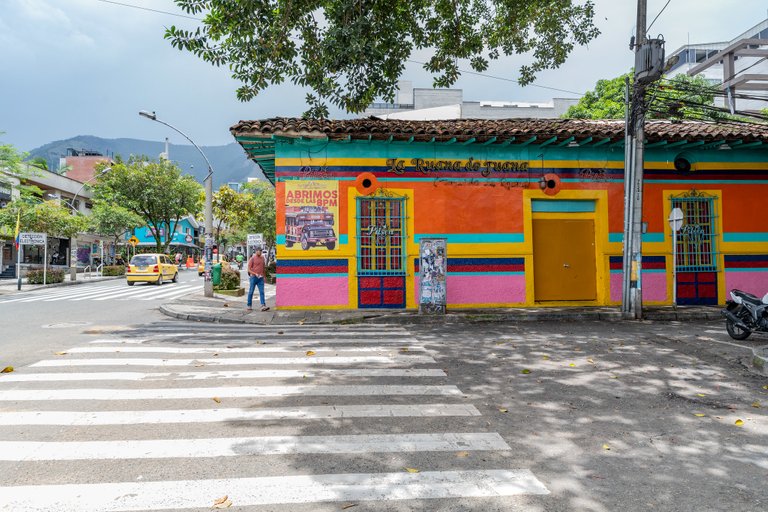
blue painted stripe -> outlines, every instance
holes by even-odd
[[[534,199],[531,203],[532,212],[536,213],[555,212],[559,213],[566,212],[570,213],[593,212],[595,211],[595,200],[552,200]]]
[[[335,277],[347,277],[350,275],[347,273],[324,273],[302,274],[284,274],[278,272],[276,277],[279,279],[286,278],[312,278]]]
[[[666,180],[650,179],[648,180],[644,180],[644,183],[655,184],[732,184],[758,184],[763,185],[768,184],[768,180],[719,180],[721,179],[713,180]]]
[[[762,267],[764,268],[750,268],[736,267],[734,268],[726,268],[725,271],[728,272],[768,272],[768,268]]]
[[[725,262],[734,262],[751,261],[755,261],[762,262],[768,260],[768,255],[764,254],[753,254],[751,255],[725,255],[724,258]]]
[[[650,243],[665,242],[665,237],[664,233],[646,233],[642,235],[642,241]],[[623,233],[609,233],[608,239],[610,243],[623,243]]]
[[[724,242],[768,242],[768,233],[764,232],[744,232],[742,233],[724,233],[723,238]]]
[[[348,242],[348,235],[346,234],[342,234],[338,235],[338,243],[341,244],[347,244]],[[285,235],[277,235],[276,238],[276,244],[279,245],[284,246],[285,244]]]
[[[281,258],[278,263],[278,267],[287,267],[324,266],[345,266],[349,263],[347,259],[300,259],[290,260]]]
[[[414,235],[414,241],[418,242],[423,238],[446,238],[447,243],[524,243],[524,233],[466,233],[464,234],[418,234]]]

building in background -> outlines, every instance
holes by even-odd
[[[79,150],[72,148],[67,148],[67,155],[59,159],[59,169],[63,169],[68,178],[84,183],[94,178],[96,165],[104,163],[110,164],[113,160],[97,151],[87,150]]]
[[[728,41],[690,44],[685,45],[668,55],[675,63],[667,74],[670,78],[681,73],[703,77],[721,88],[726,94],[724,98],[716,98],[716,105],[728,108],[732,106],[733,110],[757,112],[768,107],[768,18]],[[751,96],[755,99],[736,98],[736,94]]]
[[[275,172],[266,176],[276,184],[278,309],[316,309],[415,308],[419,307],[421,240],[445,239],[447,261],[447,308],[617,305],[621,302],[624,216],[624,122],[620,120],[514,120],[387,121],[371,118],[346,120],[277,119],[239,122],[230,131],[254,160],[272,158],[262,166]],[[642,294],[646,305],[671,305],[676,290],[679,304],[716,304],[725,302],[728,290],[736,287],[762,296],[768,288],[768,227],[764,220],[764,199],[768,194],[768,126],[687,122],[647,121],[643,203]],[[684,211],[684,223],[674,246],[668,218],[673,207]],[[429,261],[429,268],[439,268],[438,261]]]
[[[462,89],[414,88],[411,81],[400,81],[398,85],[397,103],[373,103],[364,112],[364,116],[374,116],[386,119],[419,120],[462,119],[496,119],[519,118],[558,118],[579,101],[575,98],[555,98],[548,102],[540,103],[505,101],[464,101]]]

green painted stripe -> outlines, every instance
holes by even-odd
[[[418,234],[414,235],[414,241],[417,242],[424,238],[446,238],[448,243],[524,243],[524,235],[521,233],[466,233],[464,234]]]
[[[346,273],[329,273],[295,274],[288,274],[278,273],[277,276],[278,279],[287,278],[311,278],[334,277],[347,277],[350,275]]]
[[[664,233],[646,233],[642,235],[642,241],[650,243],[655,242],[665,242],[665,237]],[[609,233],[608,240],[612,243],[623,243],[623,233]]]
[[[723,238],[724,242],[768,242],[768,233],[762,232],[745,232],[743,233],[724,233]]]
[[[574,213],[585,212],[595,212],[595,200],[552,200],[534,199],[532,202],[532,212],[536,213],[553,212],[561,213],[562,212]]]

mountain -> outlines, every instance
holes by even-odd
[[[150,141],[126,138],[106,139],[94,136],[84,135],[45,144],[29,152],[29,158],[42,157],[47,161],[50,169],[57,169],[59,165],[59,158],[67,155],[67,149],[95,151],[110,157],[119,155],[126,159],[131,155],[145,155],[155,160],[164,151],[164,142]],[[236,142],[222,146],[201,146],[202,150],[209,160],[213,168],[213,183],[214,189],[227,182],[246,182],[248,177],[265,178],[257,164],[247,158],[245,151]],[[194,146],[169,144],[170,159],[178,165],[184,173],[190,174],[200,181],[207,175],[207,164]]]

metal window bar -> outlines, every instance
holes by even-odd
[[[404,245],[406,238],[404,216],[404,209],[405,198],[357,198],[357,209],[358,240],[357,249],[357,275],[398,276],[405,275],[406,266]]]
[[[679,272],[717,272],[718,255],[716,239],[714,197],[702,195],[699,193],[693,192],[686,195],[672,198],[672,208],[680,208],[683,212],[683,225],[678,233],[676,266]]]

